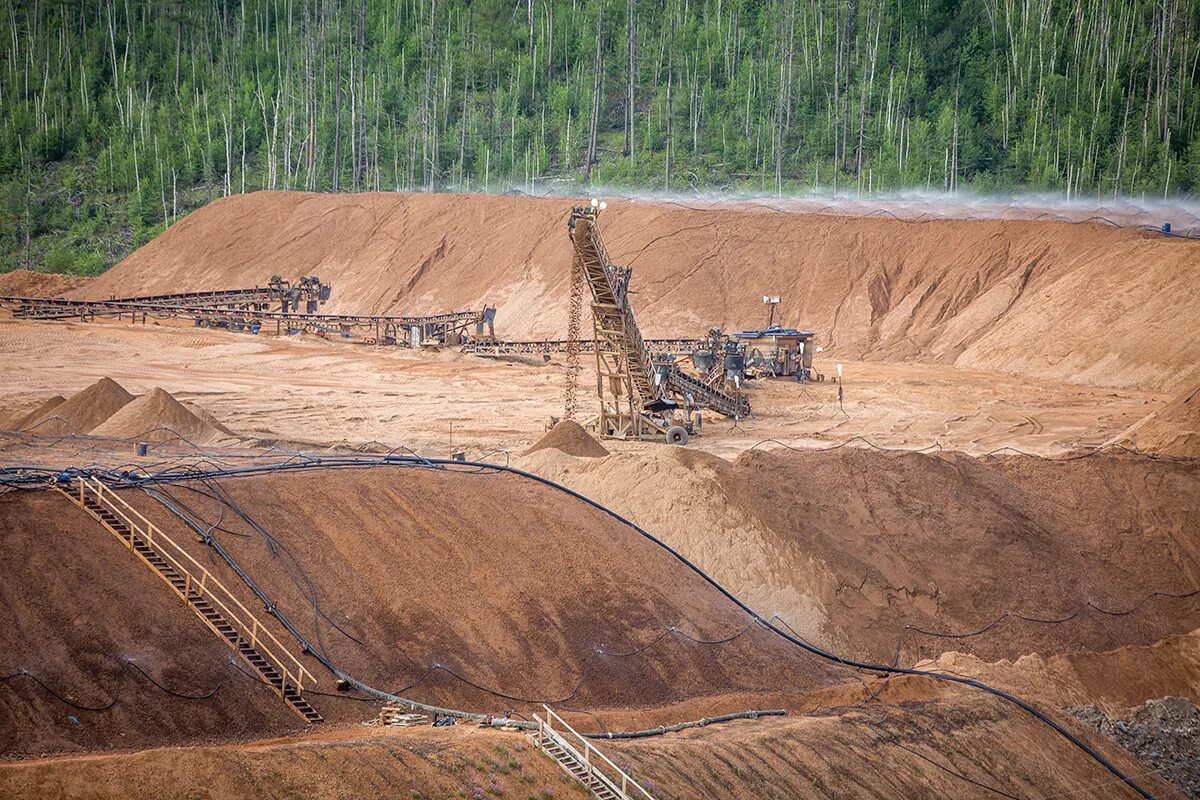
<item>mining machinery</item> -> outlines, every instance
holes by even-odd
[[[750,402],[738,390],[730,391],[688,374],[672,361],[655,359],[638,326],[628,297],[632,269],[610,263],[598,228],[598,217],[605,206],[594,199],[591,205],[573,207],[567,225],[573,244],[573,277],[584,282],[591,293],[594,331],[592,345],[596,358],[600,412],[595,422],[597,434],[603,438],[663,439],[669,443],[682,444],[699,428],[696,409],[707,409],[736,420],[749,416]]]

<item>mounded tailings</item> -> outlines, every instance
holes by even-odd
[[[134,396],[110,378],[105,377],[78,393],[22,427],[26,430],[40,434],[87,434],[133,400]]]
[[[780,321],[818,331],[822,344],[844,358],[932,360],[980,369],[1005,370],[1099,385],[1175,390],[1200,381],[1200,339],[1195,308],[1200,306],[1200,283],[1193,279],[1200,243],[1100,224],[1010,220],[934,220],[911,222],[887,218],[778,212],[737,205],[691,209],[673,202],[613,201],[602,220],[611,259],[634,267],[635,308],[646,335],[700,335],[714,324],[730,330],[763,325],[761,294],[781,294]],[[335,286],[328,311],[422,313],[497,303],[500,335],[516,338],[565,334],[571,248],[564,224],[572,200],[472,195],[373,193],[348,195],[260,192],[225,198],[193,213],[75,295],[100,297],[249,285],[264,282],[269,274],[315,274]]]
[[[526,451],[526,455],[547,448],[553,448],[569,455],[580,457],[595,458],[606,456],[610,453],[579,424],[572,420],[563,420],[559,422],[530,448]]]
[[[138,438],[143,440],[160,442],[182,438],[196,444],[209,443],[221,437],[223,433],[195,414],[162,388],[156,389],[131,401],[91,431],[92,435],[119,438]]]

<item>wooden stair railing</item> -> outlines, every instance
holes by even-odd
[[[546,718],[533,714],[538,729],[529,735],[531,741],[560,765],[564,771],[582,784],[599,800],[655,800],[653,795],[596,748],[588,739],[577,732],[547,705],[543,705]]]
[[[283,698],[293,710],[310,723],[322,722],[323,718],[303,696],[304,690],[317,682],[312,674],[217,578],[172,539],[98,479],[79,477],[70,491],[60,488],[60,492],[98,521],[159,576],[212,631],[257,672],[276,694]]]

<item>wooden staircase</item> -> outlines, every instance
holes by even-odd
[[[534,713],[537,730],[529,735],[531,741],[560,765],[562,769],[589,790],[593,797],[599,800],[656,800],[649,792],[596,748],[589,740],[578,733],[548,706],[544,705],[545,719]]]
[[[96,519],[147,565],[239,656],[298,714],[309,723],[322,722],[323,718],[303,695],[304,688],[315,684],[315,678],[283,645],[221,582],[157,527],[129,505],[116,493],[95,478],[77,478],[71,491],[59,490],[68,498]]]

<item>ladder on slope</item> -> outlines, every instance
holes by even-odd
[[[322,722],[323,718],[303,695],[304,689],[317,683],[310,671],[210,572],[167,535],[98,479],[79,477],[70,491],[59,488],[60,492],[98,521],[162,579],[215,634],[256,671],[263,681],[308,723]]]
[[[546,718],[533,714],[538,729],[529,735],[531,741],[560,765],[566,773],[581,783],[598,800],[655,800],[654,796],[602,753],[586,738],[577,732],[547,705],[543,705]]]

